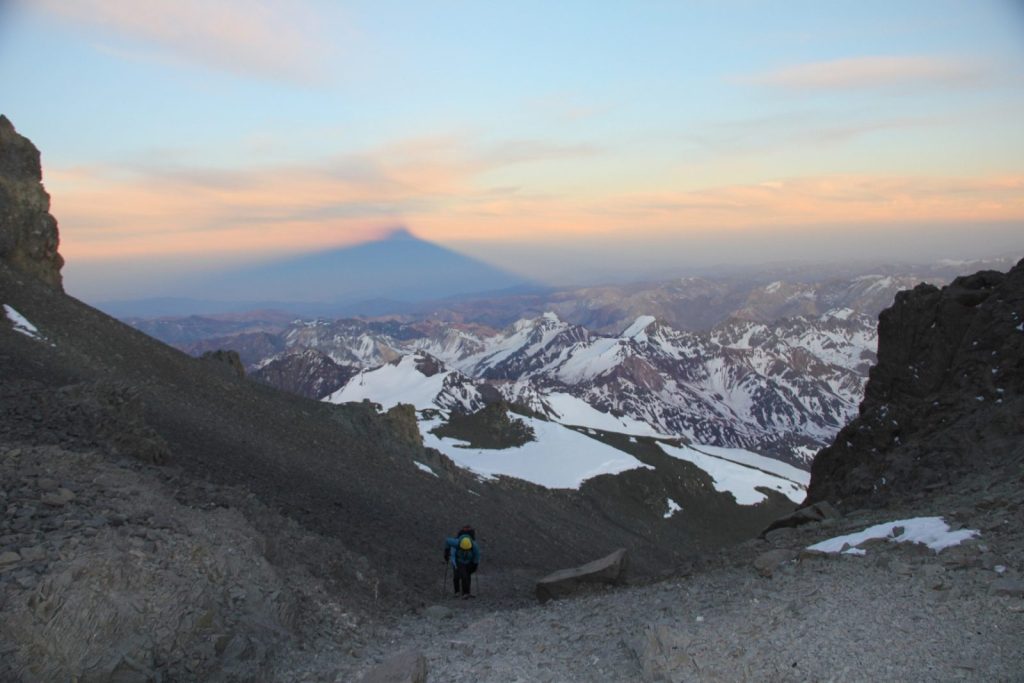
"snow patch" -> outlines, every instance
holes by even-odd
[[[4,304],[3,306],[6,317],[10,320],[15,331],[34,339],[41,341],[45,341],[36,327],[10,305]]]
[[[644,315],[636,318],[632,325],[627,328],[620,336],[623,338],[637,338],[638,341],[646,341],[646,335],[642,335],[646,328],[655,321],[655,317],[650,315]]]
[[[553,418],[558,422],[562,424],[642,436],[669,436],[660,434],[647,423],[627,417],[618,417],[600,411],[581,399],[566,393],[554,393],[543,397],[544,404],[554,413]]]
[[[842,552],[844,547],[853,549],[870,540],[883,539],[898,543],[909,542],[923,544],[937,552],[979,535],[980,531],[967,529],[952,531],[941,517],[920,517],[877,524],[862,531],[833,538],[811,545],[807,549],[828,553]],[[897,528],[902,528],[901,532],[897,534]],[[866,554],[865,550],[855,554]]]
[[[847,320],[855,314],[855,312],[852,308],[845,307],[829,310],[822,318],[832,318],[840,320]]]
[[[417,355],[402,356],[397,364],[387,364],[372,370],[363,371],[354,377],[343,387],[321,400],[336,404],[369,400],[380,404],[385,411],[400,403],[413,405],[417,410],[450,406],[442,405],[446,397],[467,407],[471,405],[474,399],[473,392],[459,391],[459,386],[449,386],[449,378],[456,373],[452,371],[439,372],[427,378],[417,367]]]
[[[716,491],[731,493],[739,505],[756,505],[768,497],[757,488],[765,488],[778,491],[795,503],[803,502],[806,494],[806,483],[809,479],[809,474],[780,462],[739,449],[716,448],[704,446],[692,447],[676,447],[659,443],[661,449],[670,456],[693,463],[712,477]],[[798,480],[794,481],[742,463],[741,459],[756,462],[770,461],[780,468],[787,468],[800,473]],[[729,452],[728,459],[720,454]]]
[[[676,512],[681,512],[682,508],[671,498],[667,498],[666,502],[668,510],[663,516],[665,519],[671,518]]]

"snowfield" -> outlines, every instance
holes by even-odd
[[[638,468],[653,469],[626,453],[562,425],[533,418],[516,416],[534,430],[536,439],[519,447],[503,449],[471,449],[463,442],[436,436],[429,431],[443,423],[437,419],[420,422],[425,446],[439,450],[459,465],[482,477],[491,478],[501,475],[522,479],[548,488],[559,489],[579,489],[585,480],[604,474],[616,474]]]
[[[471,411],[481,396],[462,373],[442,370],[428,377],[419,368],[416,355],[403,356],[399,361],[362,372],[324,400],[333,403],[373,401],[386,410],[400,403],[413,405],[417,410],[440,409],[443,417],[419,423],[425,446],[435,448],[463,467],[482,477],[510,476],[555,489],[578,489],[585,480],[604,474],[616,474],[638,468],[651,468],[633,456],[594,438],[598,430],[640,437],[666,438],[648,423],[629,417],[619,417],[600,411],[581,398],[562,392],[547,393],[533,389],[528,402],[536,410],[546,413],[551,421],[516,415],[534,430],[536,439],[520,447],[504,449],[475,449],[460,441],[431,434],[430,430],[440,425],[454,405]],[[661,449],[669,455],[690,462],[711,475],[716,491],[731,493],[739,505],[756,505],[767,498],[758,487],[778,491],[797,504],[804,499],[810,473],[744,449],[707,446],[675,447],[660,442]],[[626,331],[639,334],[654,321],[644,317]],[[613,346],[618,354],[619,340],[607,340]]]
[[[608,413],[601,412],[581,399],[566,393],[543,394],[544,404],[555,413],[548,415],[561,424],[570,425],[639,436],[662,437],[671,438],[670,435],[660,434],[648,424],[628,417],[616,417]]]
[[[739,505],[755,505],[766,499],[766,495],[757,489],[761,487],[778,491],[795,503],[800,503],[806,495],[806,486],[809,479],[808,473],[792,469],[806,476],[803,481],[796,481],[742,464],[740,459],[748,459],[754,461],[770,459],[736,449],[711,449],[702,446],[688,447],[675,447],[660,443],[661,449],[670,456],[690,462],[706,472],[713,478],[715,491],[731,493]],[[713,453],[712,450],[730,452],[731,460]],[[776,461],[771,461],[777,466],[783,464]]]
[[[401,358],[396,365],[384,365],[371,371],[365,371],[350,380],[346,385],[323,400],[332,403],[358,402],[367,399],[380,404],[386,410],[400,403],[411,404],[418,410],[437,407],[434,401],[444,388],[444,382],[449,373],[439,373],[427,378],[416,367],[415,356],[409,355]]]

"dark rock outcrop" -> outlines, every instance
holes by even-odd
[[[1005,274],[986,271],[958,278],[942,290],[926,284],[898,294],[894,305],[880,314],[878,364],[872,369],[858,417],[840,432],[831,446],[823,450],[814,461],[807,502],[829,501],[874,506],[956,484],[964,478],[1021,466],[1024,456],[1024,260]]]
[[[397,404],[384,413],[384,419],[393,431],[396,437],[404,442],[422,448],[423,440],[418,426],[415,407],[408,404]]]
[[[237,351],[219,349],[214,351],[208,351],[201,356],[201,360],[212,364],[219,369],[230,375],[245,378],[245,368]]]
[[[439,437],[457,439],[465,441],[473,448],[499,449],[519,447],[533,440],[535,436],[531,427],[518,418],[510,416],[509,405],[503,401],[491,404],[472,414],[453,413],[446,424],[434,429],[433,433]]]
[[[838,511],[827,501],[822,501],[808,506],[799,508],[792,513],[773,522],[761,533],[761,538],[765,538],[767,534],[773,530],[791,528],[813,523],[818,523],[830,519],[834,519],[840,516]]]
[[[317,401],[343,387],[358,371],[354,366],[338,364],[328,355],[316,349],[305,349],[297,353],[291,353],[277,357],[251,373],[252,379]]]
[[[56,219],[49,213],[50,199],[41,182],[42,176],[39,151],[28,139],[17,133],[12,124],[5,116],[0,115],[0,257],[18,270],[34,277],[58,289],[62,288],[61,269],[64,261],[57,251],[59,239]]]

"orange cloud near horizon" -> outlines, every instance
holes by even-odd
[[[339,166],[274,168],[240,171],[197,171],[117,173],[101,168],[51,169],[45,175],[62,235],[62,251],[68,259],[90,261],[146,257],[223,255],[258,257],[344,246],[378,238],[396,225],[405,225],[422,238],[439,242],[546,242],[589,237],[661,240],[727,231],[762,236],[775,230],[836,231],[852,225],[910,224],[915,225],[1024,221],[1024,175],[978,177],[831,175],[693,189],[627,190],[609,195],[543,193],[515,187],[487,187],[485,167],[453,159],[384,164],[370,157],[358,163]]]

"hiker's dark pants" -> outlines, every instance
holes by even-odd
[[[465,595],[471,594],[471,576],[477,569],[478,564],[472,563],[467,564],[457,564],[454,573],[454,589],[455,593],[461,593]]]

